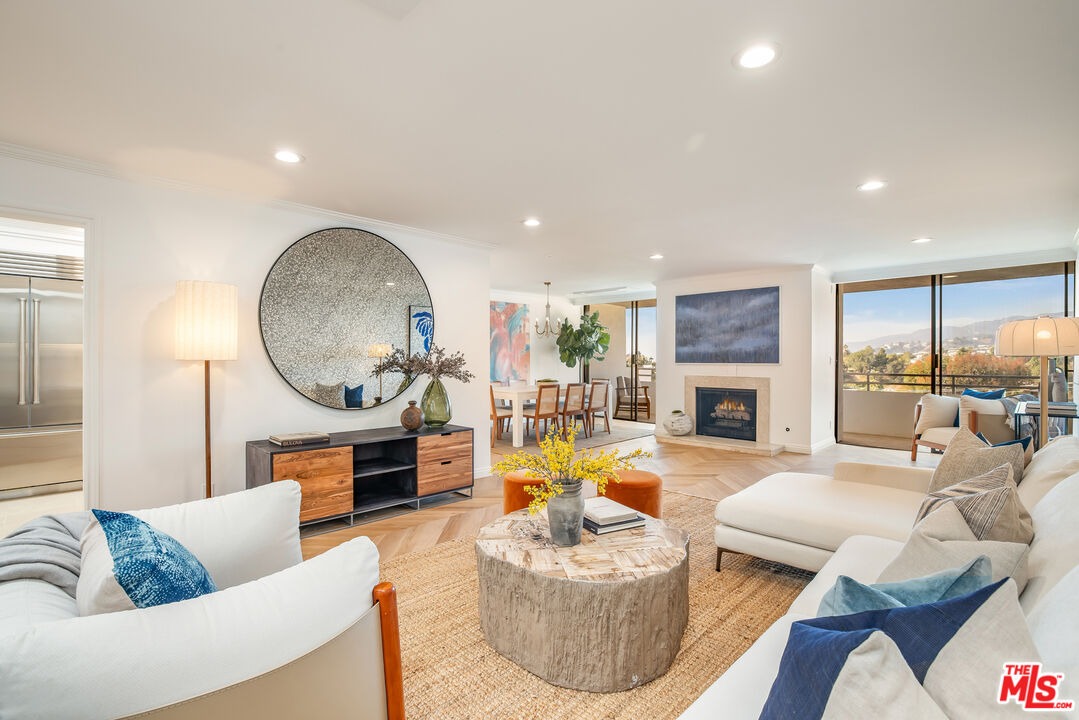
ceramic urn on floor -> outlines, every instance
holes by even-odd
[[[679,436],[686,435],[693,431],[694,427],[694,422],[692,417],[682,411],[678,410],[671,413],[663,422],[664,427],[670,435]]]

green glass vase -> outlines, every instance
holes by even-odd
[[[451,420],[452,415],[450,399],[444,386],[439,379],[434,379],[429,383],[422,396],[421,405],[425,423],[428,427],[437,428],[444,426]]]

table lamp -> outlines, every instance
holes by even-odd
[[[1048,402],[1049,398],[1048,375],[1048,357],[1079,355],[1079,317],[1043,317],[1018,320],[1006,323],[996,330],[995,353],[1001,356],[1040,357],[1039,430],[1039,447],[1045,447],[1048,441]]]
[[[175,338],[175,359],[180,360],[200,360],[204,362],[205,443],[205,469],[206,497],[212,496],[211,471],[210,380],[210,362],[217,360],[235,360],[237,356],[238,312],[238,293],[236,285],[201,281],[178,281],[176,285]]]
[[[378,358],[379,395],[374,399],[376,404],[381,403],[382,399],[382,378],[381,367],[382,359],[389,356],[392,352],[392,345],[384,343],[377,343],[369,346],[367,352],[368,358]]]

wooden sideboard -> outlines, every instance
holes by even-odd
[[[267,440],[249,441],[246,446],[246,484],[248,488],[286,479],[296,480],[302,487],[300,525],[332,519],[353,520],[353,516],[403,504],[418,509],[421,499],[457,492],[470,491],[473,485],[473,433],[471,428],[448,425],[438,429],[424,428],[418,431],[408,431],[398,426],[330,434],[330,442],[294,447],[281,447]]]

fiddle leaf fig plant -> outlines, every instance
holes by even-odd
[[[574,328],[567,319],[563,321],[556,341],[561,361],[569,368],[574,368],[579,360],[585,366],[593,359],[602,361],[610,345],[610,334],[607,328],[599,323],[599,312],[588,315],[582,315],[579,328]]]

